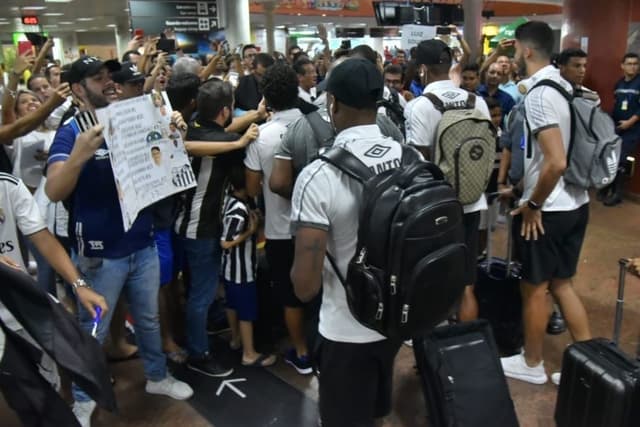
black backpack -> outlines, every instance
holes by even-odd
[[[469,254],[464,242],[463,209],[452,186],[446,182],[440,169],[432,163],[421,161],[413,148],[403,145],[402,166],[376,175],[354,155],[340,147],[334,147],[319,157],[363,184],[363,196],[359,218],[358,240],[356,252],[349,264],[347,278],[342,277],[331,254],[326,254],[346,292],[348,305],[353,316],[363,325],[393,339],[407,339],[425,332],[445,319],[469,282],[468,261]]]
[[[398,127],[401,132],[403,136],[406,136],[405,123],[404,112],[404,108],[401,106],[399,98],[400,94],[394,89],[390,89],[390,94],[391,94],[389,99],[381,99],[377,101],[378,108],[382,107],[386,109],[385,110],[387,117]]]

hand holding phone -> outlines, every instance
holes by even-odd
[[[18,55],[22,56],[28,53],[33,53],[33,44],[29,41],[19,41],[18,44]]]

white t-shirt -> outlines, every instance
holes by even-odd
[[[531,130],[532,140],[528,140],[528,133],[525,122],[525,139],[524,190],[521,204],[526,202],[531,196],[538,181],[544,158],[541,148],[536,139],[537,133],[548,128],[559,127],[561,131],[565,154],[568,148],[571,132],[571,119],[570,110],[567,100],[556,90],[547,86],[532,88],[536,83],[544,79],[550,79],[562,85],[569,93],[573,92],[572,85],[561,77],[558,69],[550,65],[543,68],[529,78],[528,85],[530,89],[525,98],[526,119]],[[542,211],[570,211],[578,208],[589,201],[588,194],[586,190],[565,183],[562,176],[542,206]],[[527,159],[527,150],[528,144],[532,144],[532,157]]]
[[[298,89],[298,96],[305,101],[312,104],[316,101],[318,97],[317,94],[317,89],[316,87],[312,87],[308,93],[306,90],[299,86]]]
[[[26,270],[21,254],[17,231],[20,230],[25,237],[46,229],[46,227],[39,210],[31,194],[23,182],[10,174],[0,173],[0,254],[8,257],[17,264]],[[20,329],[20,325],[5,307],[0,302],[0,316],[7,327],[13,330]]]
[[[52,143],[56,132],[51,130],[42,131],[36,130],[13,140],[12,156],[13,166],[13,175],[21,179],[28,187],[33,188],[37,187],[43,177],[43,172],[46,161],[37,161],[34,157],[38,150],[43,151],[48,151]]]
[[[249,169],[263,174],[262,185],[265,204],[265,235],[267,239],[276,240],[291,239],[290,220],[291,205],[290,201],[272,192],[269,186],[270,176],[272,172],[275,153],[279,149],[282,139],[289,125],[303,114],[296,108],[274,113],[270,121],[260,126],[260,134],[257,140],[248,146],[244,165]]]
[[[421,95],[410,101],[405,109],[405,119],[406,139],[407,143],[420,147],[433,147],[437,136],[437,128],[442,116],[429,99]],[[423,94],[432,93],[438,97],[445,105],[465,105],[468,99],[469,92],[456,86],[450,79],[431,83],[425,87]],[[483,193],[477,202],[462,206],[465,214],[487,209],[487,202]],[[475,109],[490,119],[490,113],[486,103],[481,96],[476,96]]]
[[[358,216],[362,195],[362,185],[336,168],[323,161],[316,160],[304,169],[296,180],[292,198],[292,208],[291,219],[293,228],[312,227],[328,231],[327,250],[334,257],[343,277],[346,277],[347,267],[356,250],[358,225]],[[384,336],[360,324],[352,315],[348,308],[345,290],[326,258],[323,270],[323,292],[320,313],[319,332],[326,338],[338,342],[365,343],[383,340]],[[348,128],[337,135],[334,146],[340,146],[354,154],[369,167],[373,167],[379,172],[399,166],[402,155],[402,149],[399,143],[382,135],[377,125],[369,125]]]

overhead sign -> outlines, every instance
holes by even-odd
[[[217,29],[219,25],[217,1],[161,1],[131,0],[130,5],[132,28],[141,28],[147,33],[159,33],[168,27],[172,27],[175,32],[186,33],[208,32]]]
[[[418,45],[419,41],[433,39],[436,35],[436,26],[429,26],[415,25],[411,24],[409,25],[403,25],[401,29],[402,33],[401,42],[401,47],[406,50]]]
[[[39,20],[38,16],[22,16],[22,21],[23,25],[39,25]]]

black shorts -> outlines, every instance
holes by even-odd
[[[544,235],[538,236],[538,240],[532,240],[526,241],[520,234],[522,220],[521,216],[514,217],[514,229],[515,241],[518,248],[518,256],[522,264],[522,278],[530,284],[539,284],[554,279],[570,279],[575,275],[581,249],[589,217],[589,204],[587,203],[575,210],[560,212],[542,212],[542,223],[545,231]]]
[[[304,303],[299,300],[295,295],[293,285],[290,279],[290,274],[294,258],[294,244],[292,239],[284,240],[267,240],[265,244],[266,255],[272,281],[277,294],[282,304],[286,307],[303,307]]]
[[[468,276],[470,279],[468,285],[472,285],[475,283],[477,276],[477,262],[479,242],[479,228],[481,215],[480,211],[464,214],[463,218],[465,231],[465,243],[467,247],[469,256],[469,265],[467,266]]]
[[[321,341],[316,354],[316,361],[319,371],[319,407],[323,427],[373,427],[373,420],[388,415],[391,410],[391,402],[394,360],[401,344],[387,340],[362,344],[335,342],[320,336]]]

